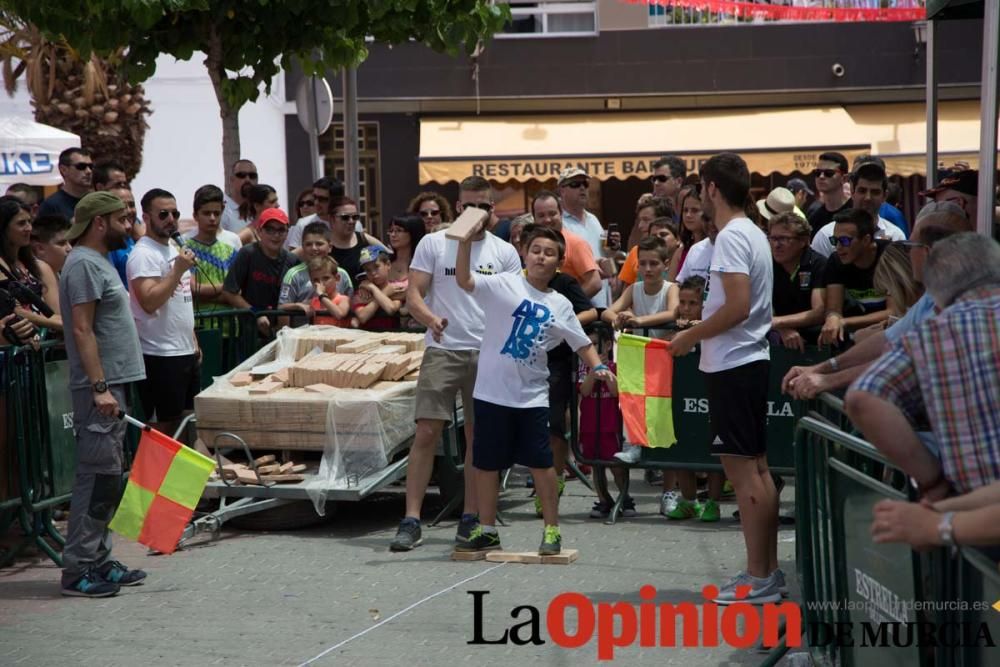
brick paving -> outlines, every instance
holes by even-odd
[[[555,594],[577,591],[598,602],[639,601],[638,588],[647,583],[658,588],[657,602],[699,601],[701,586],[724,581],[743,566],[743,546],[737,523],[728,518],[735,506],[724,503],[722,523],[668,522],[656,514],[657,491],[634,473],[633,490],[641,515],[610,526],[587,518],[592,499],[584,485],[571,481],[562,502],[564,546],[580,549],[580,559],[568,567],[449,561],[455,522],[424,530],[425,545],[408,554],[393,554],[386,549],[404,507],[400,493],[390,493],[342,507],[330,521],[311,529],[292,532],[248,532],[225,527],[221,540],[203,543],[170,556],[148,556],[140,545],[117,541],[116,557],[150,573],[148,583],[105,600],[63,599],[58,592],[59,570],[49,562],[24,562],[0,571],[0,665],[296,665],[346,640],[314,665],[428,665],[597,664],[596,639],[573,651],[554,646],[545,629],[545,609]],[[634,647],[615,651],[618,665],[757,665],[765,658],[760,653],[726,647],[697,649]],[[509,613],[517,605],[533,605],[541,610],[542,645],[468,645],[473,636],[471,590],[488,590],[484,605],[485,638],[493,639],[514,622]],[[507,550],[536,549],[542,530],[524,486],[515,484],[505,493],[500,505],[509,526],[499,528]],[[794,573],[794,532],[784,525],[779,536],[779,558],[786,573]],[[413,604],[475,575],[482,575],[425,602],[389,621],[383,621]],[[783,512],[791,512],[790,492],[784,492]]]

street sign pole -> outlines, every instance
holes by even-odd
[[[351,66],[343,69],[342,79],[343,83],[344,127],[344,156],[345,190],[347,195],[356,201],[360,200],[358,141],[357,81],[357,70]]]

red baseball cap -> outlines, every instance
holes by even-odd
[[[287,226],[290,223],[286,213],[279,208],[273,208],[265,209],[260,215],[254,224],[258,228],[263,227],[267,222],[276,221]]]

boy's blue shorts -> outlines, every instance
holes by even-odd
[[[545,469],[553,466],[553,457],[549,441],[549,409],[545,407],[514,408],[474,399],[474,415],[473,464],[477,469],[495,471],[509,468],[515,463],[532,468]]]

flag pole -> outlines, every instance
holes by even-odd
[[[150,431],[152,430],[150,426],[128,415],[123,411],[118,411],[118,419],[124,419],[126,422],[131,424],[144,431]]]

